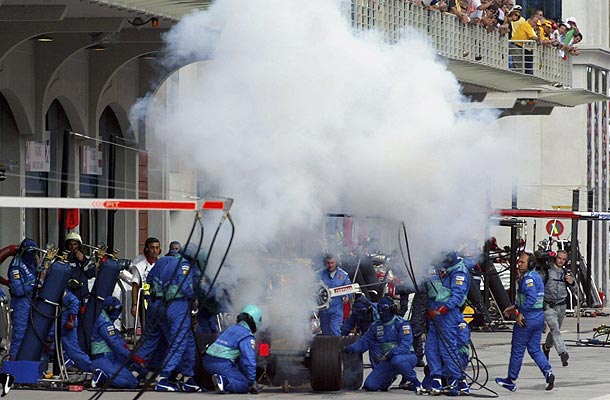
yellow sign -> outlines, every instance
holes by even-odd
[[[474,320],[474,316],[475,312],[473,308],[467,305],[464,308],[463,313],[464,319],[468,324]]]

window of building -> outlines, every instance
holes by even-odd
[[[544,15],[546,19],[558,20],[562,19],[562,0],[518,0],[517,3],[522,6],[526,17],[533,15],[536,9],[541,9],[544,11]]]

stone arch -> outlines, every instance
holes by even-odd
[[[84,122],[79,113],[77,108],[70,98],[64,95],[60,95],[55,98],[61,105],[67,117],[71,127],[72,131],[83,134],[85,133],[85,126]],[[53,102],[53,100],[50,100],[49,107]]]
[[[33,129],[32,116],[28,114],[26,110],[23,105],[22,101],[16,93],[10,89],[6,88],[0,88],[0,95],[3,95],[9,105],[11,111],[19,132],[22,135],[26,134],[26,135],[34,133]]]

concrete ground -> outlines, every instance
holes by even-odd
[[[479,381],[487,388],[474,390],[472,397],[495,397],[494,391],[502,399],[525,399],[544,398],[556,400],[610,399],[610,346],[604,347],[577,343],[577,339],[583,341],[593,339],[594,329],[603,324],[610,325],[610,317],[581,317],[579,331],[577,319],[572,317],[565,320],[563,330],[570,357],[569,366],[563,368],[555,351],[551,352],[551,360],[556,378],[555,389],[551,391],[544,391],[545,383],[544,378],[532,360],[526,353],[520,377],[517,381],[517,392],[510,392],[500,387],[494,382],[494,378],[506,376],[510,350],[511,330],[499,332],[473,332],[472,337],[480,359],[485,364],[488,373],[481,369]],[[248,398],[307,399],[337,399],[341,398],[353,400],[393,397],[397,398],[407,396],[415,398],[413,393],[394,388],[387,393],[347,392],[313,393],[309,387],[296,388],[289,393],[285,393],[279,388],[266,388],[260,395],[230,395],[230,397]],[[138,393],[132,392],[109,391],[100,396],[99,392],[90,391],[76,392],[31,390],[17,389],[10,392],[7,398],[56,400],[65,399],[134,399]],[[176,396],[181,399],[190,399],[221,396],[214,393],[194,394],[174,394],[146,392],[142,395],[142,399],[165,399]],[[419,367],[418,374],[423,375],[423,371]],[[605,337],[600,338],[605,341]]]

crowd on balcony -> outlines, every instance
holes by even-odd
[[[579,51],[576,45],[582,40],[583,36],[574,17],[569,17],[565,21],[560,18],[552,19],[544,17],[544,10],[538,9],[530,16],[525,15],[521,6],[516,4],[514,0],[408,0],[411,2],[431,9],[454,14],[463,24],[474,24],[483,26],[489,32],[497,31],[502,35],[508,35],[509,39],[518,44],[527,41],[532,41],[547,47],[555,47],[559,49],[559,55],[565,59],[569,55],[578,55]]]

